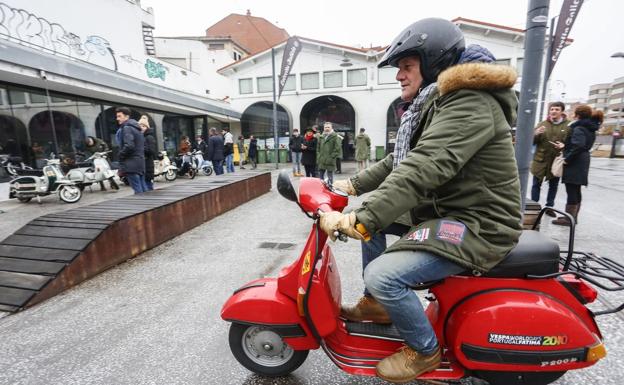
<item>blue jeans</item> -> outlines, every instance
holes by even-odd
[[[362,275],[364,275],[364,271],[370,262],[371,262],[382,254],[387,249],[386,235],[391,235],[402,236],[408,232],[410,228],[408,226],[397,223],[393,223],[381,231],[372,235],[370,240],[367,242],[361,241],[362,255]],[[364,295],[369,296],[371,295],[366,286],[364,290]]]
[[[223,160],[214,160],[212,161],[215,174],[216,175],[221,175],[224,173],[223,164]]]
[[[225,157],[226,167],[226,169],[228,173],[232,173],[235,171],[233,161],[233,154],[230,154]]]
[[[419,284],[442,279],[462,272],[467,269],[456,264],[450,260],[424,251],[397,251],[384,254],[369,263],[364,272],[364,281],[366,286],[376,300],[383,305],[406,344],[420,353],[426,355],[434,353],[438,346],[438,342],[432,326],[418,297],[411,288]]]
[[[293,173],[301,173],[301,159],[302,153],[300,152],[294,152],[293,150],[292,155],[293,169]]]
[[[319,178],[322,180],[324,180],[325,174],[326,171],[327,173],[327,178],[330,184],[333,184],[333,171],[326,170],[322,169],[319,169]]]
[[[153,179],[147,179],[145,176],[143,180],[144,190],[145,192],[150,191],[151,191],[154,189],[153,184]]]
[[[556,177],[548,180],[549,187],[547,195],[546,206],[550,207],[554,207],[554,203],[558,188],[560,178]],[[539,202],[542,182],[543,180],[533,176],[533,182],[531,192],[531,199],[536,202]]]
[[[134,173],[127,173],[126,176],[135,194],[137,194],[145,192],[144,180],[143,175],[138,174]]]

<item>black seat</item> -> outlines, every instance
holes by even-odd
[[[544,275],[559,272],[559,256],[560,250],[558,244],[551,239],[537,231],[533,230],[524,230],[521,235],[518,243],[514,249],[500,263],[482,276],[484,277],[507,278],[523,278],[527,275]]]

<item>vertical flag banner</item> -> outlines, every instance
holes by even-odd
[[[289,75],[293,66],[295,60],[297,56],[301,50],[301,43],[297,37],[293,36],[288,39],[285,47],[280,70],[279,81],[279,88],[278,99],[279,99],[287,81]]]
[[[562,51],[566,44],[567,39],[577,16],[583,3],[583,0],[564,0],[559,16],[557,25],[551,47],[550,56],[548,77],[549,77]]]

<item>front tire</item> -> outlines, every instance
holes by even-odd
[[[231,351],[239,363],[249,370],[260,375],[270,377],[275,377],[288,375],[299,367],[304,362],[308,355],[309,350],[293,350],[277,333],[266,326],[262,325],[245,325],[232,323],[230,327],[229,336],[229,343]]]
[[[119,186],[114,179],[114,177],[111,177],[107,180],[109,180],[111,188],[115,190],[119,190],[120,188]]]
[[[59,192],[59,196],[62,201],[68,203],[73,203],[78,202],[81,198],[82,192],[79,188],[75,186],[65,185],[60,188]]]
[[[173,169],[168,169],[165,174],[165,179],[168,181],[174,181],[177,177],[177,172]]]
[[[194,179],[197,173],[197,171],[193,168],[189,168],[188,173],[188,177],[189,175],[190,179]]]
[[[204,166],[202,169],[204,175],[209,176],[213,173],[213,171],[212,167],[208,166]]]
[[[23,203],[27,203],[31,201],[32,197],[26,197],[18,196],[17,198],[19,202]]]

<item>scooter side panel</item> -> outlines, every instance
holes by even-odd
[[[341,299],[341,284],[336,262],[329,246],[325,245],[322,254],[322,261],[316,269],[308,303],[308,308],[313,322],[320,336],[324,337],[332,333],[336,330],[338,317],[339,316]]]
[[[586,348],[599,343],[599,338],[579,317],[570,307],[553,297],[544,293],[522,289],[508,288],[510,289],[489,290],[473,295],[456,306],[446,320],[446,343],[463,366],[472,370],[524,371],[562,371],[590,366],[594,363],[585,361]]]
[[[302,317],[299,317],[296,302],[282,294],[278,291],[276,278],[267,278],[253,281],[238,289],[225,303],[221,311],[221,318],[230,322],[237,322],[246,324],[265,325],[269,326],[274,325],[278,328],[288,326],[299,326],[304,335],[289,337],[284,337],[284,341],[288,343],[295,350],[317,349],[320,345],[313,336]]]

